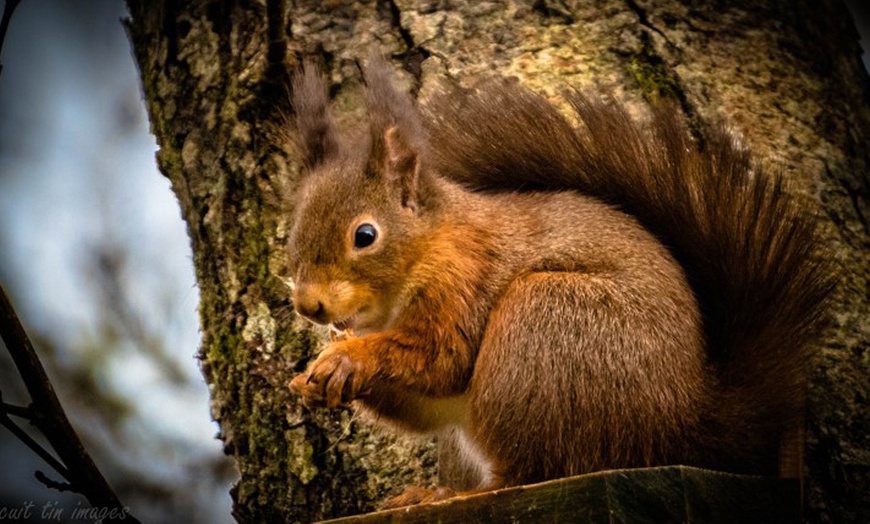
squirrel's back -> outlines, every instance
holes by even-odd
[[[806,369],[826,301],[833,285],[830,268],[819,254],[816,221],[785,189],[781,177],[765,174],[723,126],[710,128],[701,147],[690,139],[689,132],[670,107],[654,110],[649,125],[640,125],[620,106],[610,101],[593,100],[575,91],[566,95],[578,123],[575,127],[545,99],[508,81],[494,80],[467,91],[456,89],[436,95],[424,108],[433,169],[472,190],[484,192],[580,191],[632,215],[667,247],[684,270],[701,310],[706,349],[719,393],[714,411],[703,414],[699,451],[715,458],[707,466],[749,472],[774,473],[778,445],[802,415]]]

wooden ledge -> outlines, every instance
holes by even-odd
[[[801,498],[799,480],[729,474],[683,466],[664,467],[607,471],[504,489],[424,505],[414,506],[325,521],[331,524],[420,523],[483,522],[612,523],[680,522],[693,523],[798,523],[801,519]]]

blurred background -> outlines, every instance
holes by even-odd
[[[229,488],[235,476],[231,462],[223,456],[209,410],[208,392],[195,357],[199,345],[196,289],[188,240],[177,202],[154,160],[156,143],[150,133],[137,71],[121,21],[127,12],[121,0],[23,0],[14,13],[2,51],[0,81],[0,281],[10,296],[77,431],[119,497],[142,522],[231,522]],[[43,504],[56,502],[69,508],[88,507],[82,496],[47,489],[33,477],[37,468],[56,480],[63,480],[20,442],[0,426],[0,507],[16,508],[29,501],[34,503],[34,523]],[[0,390],[6,403],[24,406],[29,402],[6,350],[0,346]]]
[[[215,436],[217,428],[209,416],[208,394],[195,357],[198,346],[197,294],[187,234],[168,182],[158,171],[154,162],[155,140],[150,134],[135,64],[120,20],[127,15],[122,0],[23,0],[15,12],[0,58],[4,67],[0,76],[0,278],[33,340],[64,406],[90,452],[122,500],[142,522],[230,523],[229,488],[236,474]],[[56,480],[62,480],[4,428],[0,426],[0,507],[19,507],[28,500],[36,508],[55,502],[68,508],[87,506],[82,496],[47,489],[33,477],[38,468]],[[24,406],[29,401],[5,349],[0,343],[0,391],[5,402]],[[867,28],[866,0],[849,2],[861,26]]]

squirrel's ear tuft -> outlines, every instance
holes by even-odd
[[[319,67],[310,62],[306,62],[301,69],[297,71],[292,80],[292,106],[294,113],[294,140],[301,154],[304,165],[309,168],[319,165],[326,159],[337,154],[339,146],[339,141],[329,113],[329,102],[328,89],[325,76]]]
[[[394,126],[387,129],[384,135],[386,176],[401,188],[401,202],[403,206],[416,212],[419,208],[418,189],[419,172],[418,153],[399,127]]]
[[[417,195],[420,155],[425,142],[417,110],[410,95],[395,89],[393,69],[385,59],[379,55],[371,55],[365,71],[366,97],[371,129],[371,146],[368,170],[372,176],[385,176],[388,182],[395,183],[401,188],[402,205],[413,210],[418,208],[419,201]]]

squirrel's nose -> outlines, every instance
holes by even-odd
[[[310,293],[307,286],[300,286],[296,288],[293,299],[294,307],[299,314],[313,321],[321,324],[326,323],[327,312],[323,303],[315,293]]]
[[[317,322],[323,323],[325,312],[322,302],[316,301],[308,304],[300,303],[296,303],[296,309],[299,314]]]

